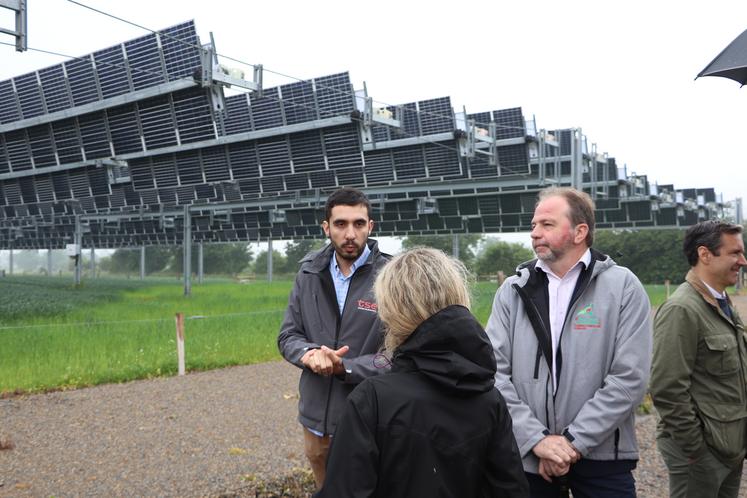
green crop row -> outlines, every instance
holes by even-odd
[[[19,391],[30,392],[124,381],[173,374],[177,371],[175,313],[185,313],[185,337],[186,365],[188,370],[202,370],[241,364],[248,364],[279,359],[276,338],[292,283],[288,281],[241,284],[230,281],[213,281],[193,286],[191,297],[184,297],[181,283],[174,280],[92,280],[77,288],[60,279],[40,277],[24,278],[0,278],[0,393]],[[482,324],[487,322],[497,283],[477,282],[473,289],[473,311]],[[664,286],[651,286],[649,291],[655,305],[664,300]]]

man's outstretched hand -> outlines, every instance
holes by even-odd
[[[342,357],[349,351],[349,347],[345,345],[335,351],[323,345],[320,349],[311,349],[306,352],[302,358],[303,365],[319,375],[326,376],[343,374],[345,370],[342,361]]]

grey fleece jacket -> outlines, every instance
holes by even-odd
[[[535,268],[536,259],[517,267],[517,275],[507,279],[497,292],[486,330],[493,344],[497,363],[496,386],[505,398],[513,420],[513,428],[526,472],[538,473],[538,460],[531,450],[547,434],[564,434],[584,458],[595,460],[634,460],[639,457],[635,433],[635,410],[645,394],[650,368],[652,341],[649,298],[638,280],[628,269],[619,266],[609,257],[592,249],[592,264],[582,272],[570,303],[557,350],[557,392],[553,394],[551,347],[546,294],[546,276]]]
[[[302,369],[299,386],[299,420],[304,426],[326,434],[334,434],[337,422],[342,412],[347,396],[357,384],[367,377],[380,373],[384,370],[374,364],[374,357],[381,347],[383,340],[383,332],[378,316],[372,288],[378,270],[390,259],[389,255],[380,252],[376,241],[369,238],[368,243],[371,253],[367,261],[357,269],[351,280],[343,312],[340,314],[329,265],[334,249],[331,244],[316,252],[312,252],[303,259],[293,287],[278,338],[279,351],[286,360]],[[342,359],[346,374],[342,376],[323,377],[304,367],[300,359],[308,349],[319,348],[323,345],[335,349],[347,345],[350,349]]]

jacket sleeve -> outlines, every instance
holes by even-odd
[[[348,397],[342,417],[338,424],[328,457],[325,480],[322,489],[313,497],[318,498],[332,498],[343,497],[360,498],[373,496],[377,486],[378,476],[379,451],[376,441],[377,414],[376,405],[376,394],[370,383],[362,383]]]
[[[701,427],[694,408],[694,402],[690,394],[691,378],[697,356],[698,334],[694,333],[693,328],[699,321],[694,310],[670,301],[661,306],[655,318],[654,327],[654,350],[650,389],[655,407],[667,432],[687,456],[696,456],[706,448]]]
[[[486,331],[492,343],[497,366],[495,377],[495,385],[503,397],[513,420],[513,431],[521,456],[526,456],[538,442],[544,438],[548,430],[546,426],[539,421],[530,408],[519,396],[512,382],[512,338],[516,311],[514,303],[512,310],[511,298],[510,294],[514,292],[510,285],[513,279],[508,279],[499,289],[495,297],[491,313],[486,327]]]
[[[652,340],[650,316],[650,301],[643,287],[634,275],[626,269],[625,283],[616,334],[614,355],[609,370],[602,383],[602,387],[595,392],[594,396],[585,403],[566,431],[572,436],[572,443],[583,456],[590,449],[596,447],[609,437],[620,424],[635,410],[642,400],[645,393],[650,371]]]
[[[302,276],[299,272],[295,280],[294,286],[289,297],[289,301],[280,330],[277,341],[279,350],[284,359],[300,368],[305,368],[301,361],[303,354],[309,349],[315,349],[321,347],[317,344],[309,341],[303,322],[302,298],[301,281]]]
[[[485,488],[481,496],[516,498],[524,498],[529,496],[529,485],[522,466],[522,460],[513,434],[511,418],[505,403],[499,393],[499,402],[497,408],[497,422],[490,436],[485,473]]]
[[[390,361],[381,356],[379,352],[383,343],[384,334],[380,320],[377,317],[372,323],[368,332],[368,336],[362,350],[368,352],[355,357],[343,357],[342,360],[345,373],[342,379],[345,383],[353,384],[357,384],[370,377],[390,371]],[[375,353],[370,353],[370,351],[378,351]]]
[[[389,361],[383,359],[379,360],[376,358],[379,353],[362,355],[354,358],[342,358],[343,365],[345,369],[345,374],[343,379],[344,383],[357,384],[369,377],[390,371],[390,365]]]

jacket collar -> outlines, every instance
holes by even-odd
[[[686,280],[703,298],[707,303],[714,307],[719,308],[719,306],[715,298],[709,290],[705,284],[696,274],[691,268],[686,275]],[[731,300],[725,292],[728,301],[731,305]]]
[[[731,324],[739,328],[743,327],[743,323],[741,318],[732,303],[730,298],[726,292],[725,294],[728,302],[732,309],[732,315],[731,319],[722,311],[715,298],[700,278],[695,273],[691,268],[686,275],[686,282],[710,305],[714,308],[717,313]]]

